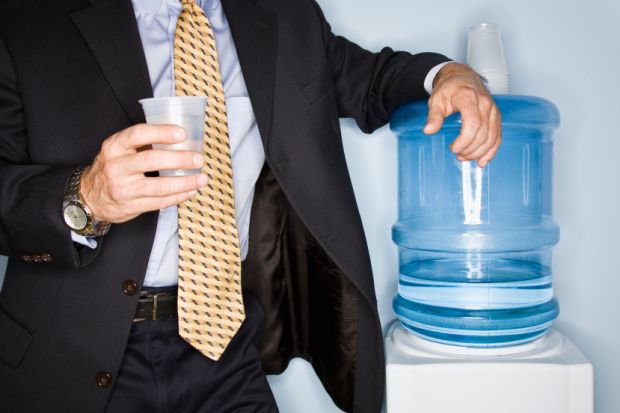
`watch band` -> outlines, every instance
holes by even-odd
[[[101,236],[107,233],[111,224],[108,222],[95,220],[92,215],[88,207],[83,201],[80,194],[80,188],[81,178],[85,168],[78,167],[71,175],[68,181],[63,202],[63,215],[65,215],[65,223],[77,234],[83,236]],[[82,228],[76,228],[72,227],[66,217],[67,209],[77,207],[86,215],[86,225]]]

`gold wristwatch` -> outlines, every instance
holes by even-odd
[[[105,235],[108,231],[111,223],[103,221],[98,221],[94,219],[89,209],[80,196],[80,185],[82,174],[85,168],[77,168],[70,177],[67,185],[63,202],[62,211],[64,221],[69,228],[78,235],[84,236],[95,237]]]

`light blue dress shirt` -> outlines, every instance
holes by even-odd
[[[242,259],[247,256],[250,215],[255,185],[265,159],[263,147],[232,37],[220,0],[197,0],[198,5],[202,7],[212,27],[215,37],[226,102],[233,171],[236,215]],[[173,49],[174,35],[178,16],[181,10],[180,0],[133,0],[134,9],[149,72],[154,97],[175,96],[175,90],[173,60]],[[154,287],[177,285],[178,251],[178,227],[177,206],[171,206],[160,211],[156,234],[147,269],[144,285]]]
[[[255,185],[265,160],[265,156],[255,118],[228,23],[220,0],[196,0],[197,4],[203,9],[212,27],[215,37],[226,102],[233,171],[236,215],[242,260],[246,258],[248,250],[250,215]],[[176,23],[182,7],[179,0],[132,0],[137,23],[145,55],[154,97],[166,97],[175,95],[173,59],[173,46]],[[160,210],[155,237],[144,281],[144,286],[157,287],[172,286],[177,284],[178,256],[178,226],[177,207],[173,206]],[[433,79],[444,63],[433,68],[426,77],[424,84],[427,93],[431,93]],[[94,249],[97,245],[96,240],[79,236],[73,232],[73,240]]]

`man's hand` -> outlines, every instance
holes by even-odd
[[[456,112],[461,112],[462,126],[460,134],[449,147],[455,153],[459,161],[477,160],[480,167],[486,166],[496,153],[501,142],[501,115],[488,90],[478,75],[467,65],[455,63],[449,63],[439,71],[433,83],[433,91],[429,101],[429,112],[427,124],[423,132],[427,134],[435,134],[440,130],[445,118]]]
[[[207,184],[207,176],[202,174],[180,177],[145,177],[144,172],[166,169],[197,169],[202,167],[204,160],[201,154],[191,151],[155,150],[141,150],[144,146],[152,144],[176,144],[186,139],[185,129],[171,125],[151,125],[141,124],[126,129],[111,136],[104,141],[101,148],[92,165],[85,169],[81,179],[80,194],[96,220],[118,223],[128,221],[145,212],[157,210],[184,202],[193,196],[199,188]]]

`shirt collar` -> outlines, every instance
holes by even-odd
[[[136,17],[149,18],[151,18],[155,16],[161,7],[165,0],[132,0]]]
[[[206,12],[212,11],[217,8],[220,4],[222,0],[196,0],[197,4]]]
[[[148,16],[155,16],[165,2],[170,6],[177,7],[180,9],[181,0],[132,0],[134,7],[136,17],[141,16],[143,17]],[[221,0],[196,0],[196,3],[204,10],[208,17],[210,17],[211,13],[221,5]]]

